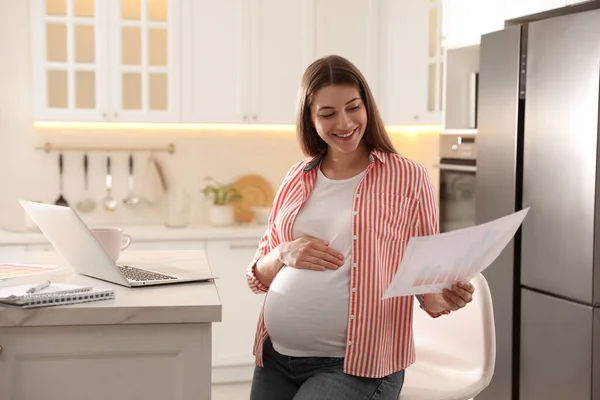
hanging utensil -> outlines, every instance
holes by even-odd
[[[59,155],[58,163],[59,161],[59,196],[55,202],[55,205],[63,206],[67,207],[69,206],[67,201],[66,200],[63,196],[63,156],[61,152]]]
[[[111,193],[112,187],[111,161],[110,156],[107,156],[106,173],[106,185],[107,193],[103,201],[105,210],[108,212],[113,212],[117,206],[118,202],[113,198]]]
[[[134,188],[134,164],[133,155],[130,154],[129,159],[129,165],[128,188],[128,195],[123,201],[124,204],[134,206],[138,204],[140,200],[133,192]]]
[[[88,185],[88,157],[86,153],[83,160],[84,168],[84,178],[85,198],[77,203],[77,209],[82,212],[90,212],[94,210],[96,206],[96,202],[89,196]]]

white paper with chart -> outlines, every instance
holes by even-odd
[[[529,206],[528,208],[484,224],[436,235],[411,238],[408,244],[397,273],[394,277],[383,298],[387,298],[428,293],[441,293],[444,288],[448,288],[454,283],[461,280],[468,281],[491,264],[500,254],[513,237],[529,211]]]

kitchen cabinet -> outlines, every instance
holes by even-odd
[[[507,11],[507,3],[503,1],[498,1],[484,2],[476,0],[443,0],[442,35],[442,45],[444,49],[452,49],[470,46],[479,44],[481,35],[500,30],[504,28],[504,22]]]
[[[297,93],[303,71],[314,58],[313,0],[224,0],[217,2],[209,0],[199,0],[183,4],[182,79],[187,83],[183,87],[183,122],[230,123],[295,123],[295,109]]]
[[[206,254],[213,271],[219,278],[215,280],[222,305],[222,321],[213,324],[213,382],[217,383],[237,381],[251,381],[254,364],[254,357],[252,353],[257,323],[265,296],[253,293],[248,287],[245,275],[246,269],[255,255],[259,240],[239,239],[241,240],[207,240],[206,245]]]
[[[401,1],[387,0],[382,2],[385,29],[384,34],[383,60],[385,81],[384,95],[381,108],[385,124],[442,124],[442,103],[443,53],[440,41],[441,31],[442,3],[437,0],[405,0]]]
[[[248,106],[250,77],[249,60],[248,18],[249,13],[246,0],[222,0],[217,2],[209,0],[186,1],[182,5],[182,83],[182,117],[184,122],[235,123],[248,119],[249,113]]]
[[[365,75],[387,124],[441,124],[443,53],[440,43],[442,11],[441,0],[382,0],[378,1],[342,0],[131,0],[92,1],[88,0],[31,0],[31,19],[34,120],[112,122],[172,122],[294,124],[298,91],[302,75],[308,65],[321,56],[337,54],[347,58]]]
[[[251,39],[250,50],[251,58],[250,113],[253,122],[280,124],[295,124],[297,94],[299,89],[303,72],[314,59],[315,34],[314,29],[314,0],[251,0]]]
[[[506,9],[505,19],[511,19],[534,14],[566,6],[568,4],[566,0],[507,0],[506,4],[507,10]]]
[[[379,23],[378,2],[358,0],[227,0],[216,3],[209,0],[201,0],[184,4],[183,79],[190,83],[183,88],[184,122],[209,122],[295,124],[297,95],[303,72],[313,60],[326,55],[337,54],[346,57],[364,73],[375,95],[379,90]],[[212,36],[219,40],[206,40]]]
[[[35,120],[113,122],[173,122],[179,120],[179,0],[125,0],[101,1],[69,0],[31,0],[31,34],[34,108],[33,115]]]
[[[210,356],[211,323],[194,324],[166,324],[114,325],[0,328],[0,399],[44,399],[49,398],[71,400],[84,398],[89,400],[114,399],[210,399]]]
[[[364,75],[376,99],[381,97],[380,85],[384,84],[380,73],[381,63],[380,56],[382,31],[381,18],[381,2],[375,1],[353,0],[315,0],[315,58],[335,54],[346,58],[356,66]]]

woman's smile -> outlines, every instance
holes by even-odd
[[[331,134],[338,138],[343,140],[347,140],[351,138],[354,134],[358,128],[359,127],[355,127],[355,128],[343,132],[339,132],[333,133]]]

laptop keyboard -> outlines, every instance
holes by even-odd
[[[125,265],[119,265],[118,267],[122,273],[128,280],[135,281],[146,281],[169,280],[173,280],[178,278],[171,276],[153,272]]]

